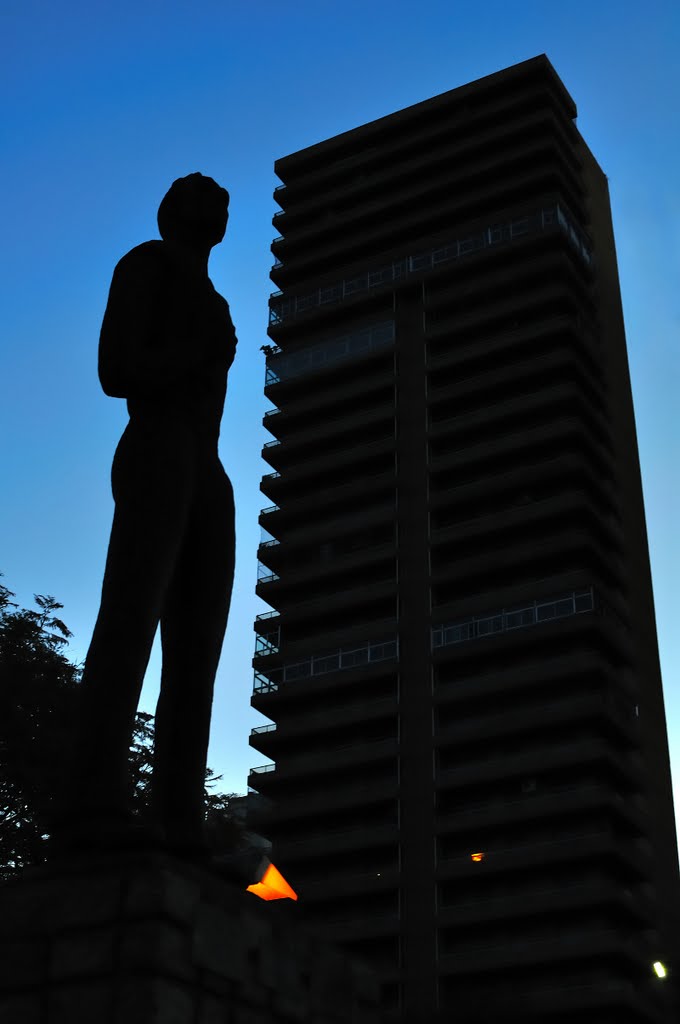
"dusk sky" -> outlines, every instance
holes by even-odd
[[[255,596],[258,509],[272,503],[259,493],[262,443],[269,438],[260,421],[269,404],[263,394],[269,275],[276,158],[544,52],[578,105],[578,127],[609,178],[637,422],[676,796],[680,798],[680,639],[678,589],[680,504],[677,499],[680,380],[678,349],[680,318],[680,132],[680,4],[675,0],[587,0],[568,4],[542,0],[328,2],[324,0],[192,0],[4,0],[0,3],[2,204],[0,376],[0,571],[22,605],[31,604],[33,592],[55,595],[74,636],[67,653],[75,660],[84,659],[96,614],[113,507],[109,479],[112,455],[127,420],[125,402],[105,397],[96,377],[97,341],[113,266],[128,249],[156,235],[157,205],[173,179],[197,170],[214,177],[232,193],[226,242],[211,257],[211,280],[229,300],[240,343],[230,377],[220,448],[222,461],[234,484],[237,509],[237,572],[230,622],[218,675],[209,761],[227,791],[245,792],[248,767],[264,760],[247,746],[250,728],[265,721],[250,708],[254,615],[266,608]],[[141,708],[154,712],[161,659],[156,648],[145,681]]]

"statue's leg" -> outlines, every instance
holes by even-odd
[[[163,665],[160,695],[156,712],[153,796],[156,816],[163,825],[171,845],[188,853],[201,853],[203,847],[204,785],[214,683],[228,616],[233,581],[235,540],[233,492],[230,483],[217,459],[198,473],[193,502],[185,537],[161,616]]]
[[[194,468],[191,446],[181,437],[158,439],[128,427],[115,454],[112,476],[115,510],[103,582],[101,604],[82,677],[80,713],[74,745],[75,764],[71,776],[72,793],[65,798],[73,813],[86,817],[108,817],[124,813],[129,804],[128,754],[135,714],[152,644],[189,515]]]

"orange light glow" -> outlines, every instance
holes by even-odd
[[[269,901],[283,898],[298,899],[297,895],[273,864],[270,863],[259,882],[254,883],[247,887],[247,891],[251,892],[263,899]]]
[[[482,852],[475,852],[471,854],[471,858],[473,862],[481,862],[484,858],[485,854]]]

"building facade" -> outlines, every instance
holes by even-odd
[[[253,769],[248,782],[267,807],[257,827],[272,839],[274,859],[300,896],[299,911],[376,967],[382,979],[386,1020],[408,1022],[484,1019],[672,1024],[673,979],[656,977],[653,962],[675,963],[678,922],[678,867],[667,742],[636,436],[606,177],[575,127],[576,105],[543,55],[280,159],[272,278],[280,290],[271,297],[266,379],[268,444],[257,592],[272,608],[257,619],[253,705],[272,721],[251,734],[251,744],[270,762]]]

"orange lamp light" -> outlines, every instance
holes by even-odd
[[[269,861],[266,869],[258,882],[252,884],[247,887],[248,891],[267,901],[285,898],[297,900],[298,896],[275,866]]]
[[[485,856],[484,852],[475,852],[471,854],[471,860],[474,862],[481,862]]]

